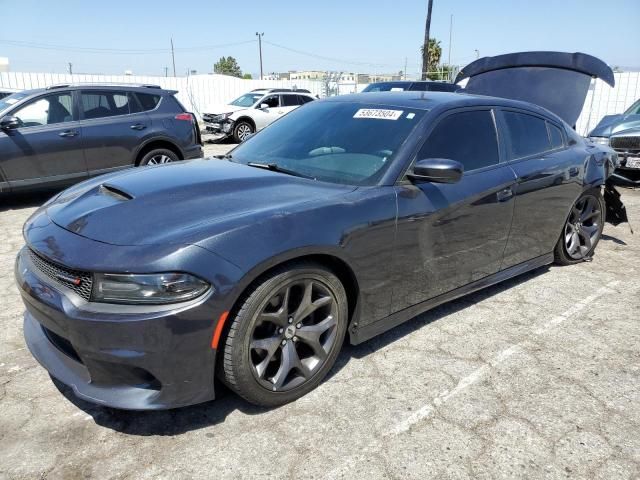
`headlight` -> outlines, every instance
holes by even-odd
[[[604,145],[609,145],[609,138],[607,137],[588,137],[588,141],[589,140],[594,143]]]
[[[194,276],[184,273],[134,274],[95,274],[91,301],[109,303],[140,304],[161,304],[174,303],[189,300],[199,296],[209,289],[210,285],[206,282]]]
[[[217,123],[222,122],[228,118],[231,114],[232,113],[223,113],[225,114],[221,114],[212,116],[210,121],[213,122]]]

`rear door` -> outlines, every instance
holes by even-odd
[[[279,110],[283,112],[280,116],[286,115],[288,113],[301,105],[300,96],[295,94],[281,94],[281,106]]]
[[[6,114],[18,117],[22,125],[15,130],[0,131],[0,167],[12,188],[19,188],[42,183],[66,183],[79,180],[87,176],[82,144],[83,131],[77,119],[77,110],[74,105],[74,93],[70,91],[61,91],[40,96]]]
[[[527,111],[511,109],[501,109],[498,113],[499,126],[504,134],[507,160],[517,177],[517,184],[515,190],[515,207],[512,227],[504,258],[503,268],[507,268],[539,256],[551,253],[558,238],[568,213],[568,209],[581,192],[582,184],[583,167],[576,164],[576,154],[569,146],[563,128],[559,124]]]
[[[89,174],[97,174],[124,167],[131,166],[135,160],[134,156],[147,133],[150,125],[150,120],[134,94],[123,90],[106,90],[89,89],[80,91],[80,116],[84,134],[85,157]]]
[[[497,272],[500,268],[513,214],[512,188],[515,184],[515,175],[509,167],[500,161],[501,156],[493,111],[485,107],[451,112],[440,118],[414,159],[443,158],[457,160],[464,165],[465,171],[460,181],[454,184],[424,183],[405,183],[398,186],[398,214],[396,262],[401,275],[393,295],[393,309],[397,311],[455,289]]]

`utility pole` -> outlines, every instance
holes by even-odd
[[[164,68],[165,73],[165,77],[168,77],[168,68],[166,65]]]
[[[453,71],[451,67],[451,60],[452,38],[452,32],[453,16],[451,13],[450,20],[450,27],[449,38],[448,59],[448,80],[451,81],[452,79],[452,73]]]
[[[261,43],[261,39],[264,34],[264,32],[260,33],[256,32],[256,36],[258,37],[259,47],[259,51],[260,71],[260,80],[264,79],[263,78],[263,63],[262,54]]]
[[[406,80],[407,78],[407,57],[405,57],[404,69],[403,74],[403,80]]]
[[[171,51],[173,67],[173,76],[176,77],[175,55],[174,52],[174,46],[172,38],[170,39],[171,45]]]
[[[72,63],[70,62],[68,62],[68,68],[69,74],[73,75],[72,67]]]
[[[432,10],[433,0],[428,0],[428,8],[426,20],[425,25],[425,34],[423,47],[422,58],[422,72],[421,79],[426,81],[427,76],[429,61],[429,49],[428,47],[429,43],[430,27]]]

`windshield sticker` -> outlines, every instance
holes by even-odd
[[[7,100],[6,98],[4,102],[9,105],[12,105],[18,102],[18,99],[8,98]]]
[[[404,111],[400,110],[374,109],[360,109],[354,114],[353,118],[385,119],[386,120],[398,120]]]
[[[408,119],[413,119],[415,117],[415,113],[408,113],[406,117]]]

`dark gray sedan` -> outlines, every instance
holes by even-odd
[[[346,335],[355,345],[446,301],[553,262],[566,266],[592,258],[606,220],[603,189],[613,168],[615,152],[585,141],[567,124],[578,109],[562,104],[564,118],[531,103],[488,96],[455,93],[393,92],[341,96],[310,103],[281,118],[222,158],[184,162],[103,176],[76,186],[51,199],[30,218],[24,228],[26,244],[16,259],[16,279],[26,307],[24,330],[28,347],[40,363],[81,398],[104,405],[129,409],[162,409],[213,400],[216,376],[249,402],[268,406],[280,405],[302,396],[320,383],[335,362]],[[561,59],[562,73],[555,88],[575,88],[578,80],[608,69],[562,53],[539,66],[553,77]],[[468,89],[482,88],[487,73],[498,86],[497,72],[505,74],[531,65],[531,59],[497,58],[471,69]]]

